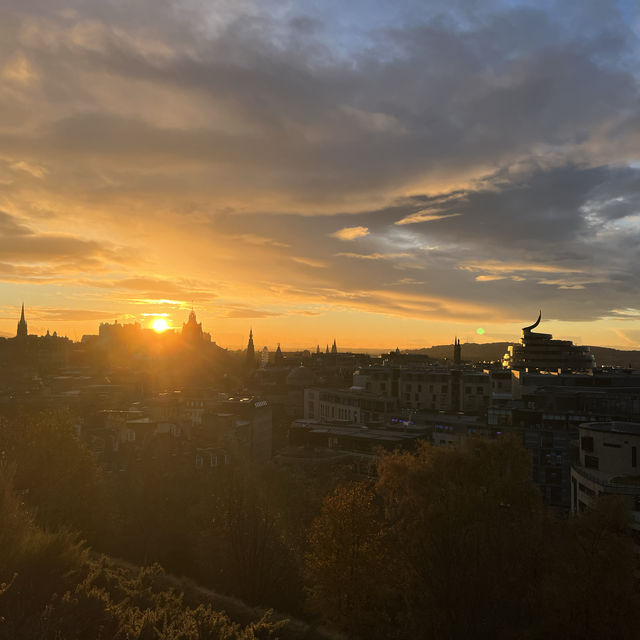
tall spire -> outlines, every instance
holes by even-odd
[[[281,350],[280,344],[279,342],[274,356],[274,364],[276,364],[276,366],[281,365],[283,362],[284,357]]]
[[[25,318],[24,307],[24,303],[23,301],[21,311],[21,316],[17,326],[17,331],[16,338],[26,338],[28,334],[27,324]]]
[[[331,353],[335,354],[338,352],[335,337],[333,343],[331,350]]]
[[[461,346],[460,341],[456,336],[454,339],[454,354],[453,361],[454,359],[454,364],[458,365],[461,364]]]
[[[254,343],[253,340],[252,328],[250,328],[249,340],[248,341],[246,356],[246,363],[248,367],[254,368],[256,364]]]

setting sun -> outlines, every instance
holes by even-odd
[[[167,320],[164,318],[159,317],[154,320],[152,326],[153,330],[159,333],[166,331],[169,327]]]

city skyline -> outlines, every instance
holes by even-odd
[[[0,335],[13,336],[24,299],[31,333],[57,332],[77,340],[103,322],[139,322],[147,327],[157,317],[179,328],[192,306],[215,341],[230,348],[244,348],[251,326],[259,344],[308,348],[320,339],[355,348],[411,348],[451,343],[455,334],[470,342],[514,341],[542,307],[545,332],[583,344],[640,349],[640,259],[639,14],[633,2],[492,2],[476,8],[464,2],[291,3],[218,2],[206,7],[197,2],[39,2],[26,5],[8,0],[0,12]]]
[[[164,334],[185,337],[185,327],[191,325],[210,342],[218,342],[201,322],[198,323],[198,315],[193,307],[177,323],[173,322],[170,315],[166,313],[144,313],[141,321],[129,318],[121,322],[118,318],[95,325],[92,330],[80,337],[76,335],[71,336],[72,342],[80,342],[102,335],[102,330],[117,326],[133,326],[152,335],[162,336]],[[348,352],[358,351],[378,355],[400,349],[399,342],[395,347],[385,346],[355,346],[341,342],[337,347],[338,338],[334,337],[327,341],[323,338],[306,344],[284,343],[279,339],[265,343],[258,350],[280,350],[292,352]],[[454,359],[460,359],[460,346],[465,345],[482,344],[486,345],[508,343],[517,344],[522,341],[513,337],[508,340],[492,341],[487,339],[485,329],[479,328],[474,336],[455,336],[450,342],[402,346],[403,352],[423,348],[453,346]],[[41,337],[50,335],[67,338],[71,337],[48,327],[45,331],[27,321],[29,314],[22,302],[16,329],[12,334],[0,335],[0,339],[11,338],[23,339],[27,336]],[[247,342],[254,348],[254,329],[251,325],[244,344],[231,344],[219,343],[219,347],[233,351],[247,351]],[[542,320],[541,309],[534,325],[521,328],[522,336],[528,330],[539,325]],[[620,350],[624,353],[630,350]],[[590,345],[598,347],[603,345]]]

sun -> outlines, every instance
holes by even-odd
[[[161,333],[169,329],[169,325],[166,319],[161,317],[157,317],[153,322],[152,327],[155,332]]]

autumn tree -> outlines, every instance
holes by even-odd
[[[585,516],[569,521],[555,518],[543,510],[538,489],[531,483],[528,455],[517,441],[505,438],[494,441],[471,441],[463,448],[436,448],[425,444],[414,453],[384,453],[378,463],[379,478],[374,487],[344,487],[325,500],[321,514],[312,527],[307,567],[310,606],[355,638],[543,638],[552,636],[555,623],[563,629],[562,638],[633,637],[627,633],[640,621],[634,573],[635,565],[625,509],[600,506]],[[376,624],[368,627],[367,620],[376,619]],[[616,617],[615,611],[625,612],[623,618]]]
[[[380,629],[387,626],[387,611],[393,599],[395,583],[389,561],[391,557],[382,519],[383,515],[372,486],[368,483],[358,483],[339,487],[324,500],[320,514],[313,524],[309,534],[309,551],[306,558],[306,570],[310,608],[353,636],[375,637]]]

